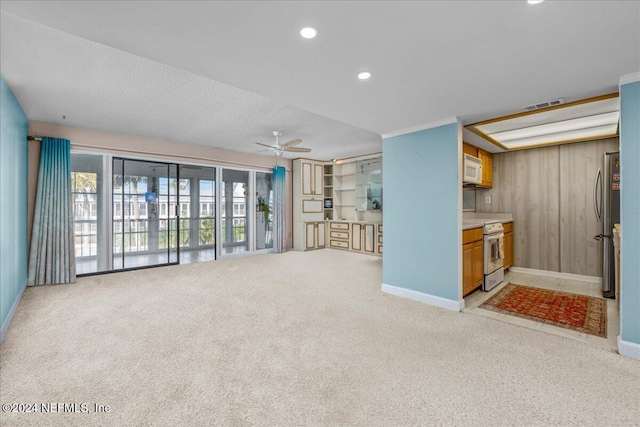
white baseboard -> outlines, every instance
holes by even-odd
[[[535,275],[551,277],[570,280],[580,281],[592,283],[602,283],[602,277],[580,275],[574,274],[543,270],[532,269],[512,266],[508,270],[514,273],[519,273]]]
[[[8,314],[5,320],[0,328],[0,343],[2,343],[8,329],[10,323],[15,313],[20,302],[24,292],[27,284],[27,280],[25,280],[19,292],[19,293],[10,309]]]
[[[617,337],[618,353],[621,355],[632,358],[640,359],[640,344],[627,341],[621,340],[620,336]]]
[[[385,284],[382,284],[381,291],[387,293],[409,299],[443,308],[454,311],[461,311],[464,307],[464,300],[456,301],[439,297],[413,290],[394,286]]]

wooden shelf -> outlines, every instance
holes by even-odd
[[[335,191],[355,191],[355,188],[341,188],[339,189],[335,189]]]

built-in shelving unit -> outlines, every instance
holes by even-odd
[[[333,164],[329,163],[324,165],[324,218],[327,220],[333,220],[333,215],[334,197],[333,199],[334,183]]]
[[[339,220],[356,220],[355,201],[356,173],[355,162],[339,162],[333,164],[333,185],[334,219]]]

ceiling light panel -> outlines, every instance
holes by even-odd
[[[528,148],[535,146],[552,145],[556,144],[581,141],[601,138],[612,137],[617,134],[617,122],[616,124],[600,126],[587,129],[581,129],[550,135],[542,135],[534,137],[520,139],[502,143],[507,149]]]
[[[619,118],[619,112],[611,112],[596,115],[567,120],[551,123],[544,125],[534,126],[497,133],[489,134],[490,137],[499,142],[504,144],[510,141],[527,138],[536,137],[544,135],[550,135],[573,131],[598,127],[606,125],[617,125]]]
[[[474,126],[479,130],[486,134],[492,134],[527,127],[543,125],[550,123],[617,111],[621,110],[618,96],[614,98],[604,99],[593,102],[576,104],[563,104],[567,107],[561,106],[550,109],[513,116],[508,116],[501,120],[492,120],[484,124],[480,123]]]
[[[603,138],[617,135],[619,118],[620,103],[617,94],[611,94],[549,108],[544,110],[517,114],[466,126],[467,129],[479,135],[506,150],[512,149],[529,148],[533,146],[567,143],[583,140]]]

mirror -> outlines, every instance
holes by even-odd
[[[382,211],[382,157],[372,158],[373,159],[360,160],[356,162],[356,209],[360,211]]]

